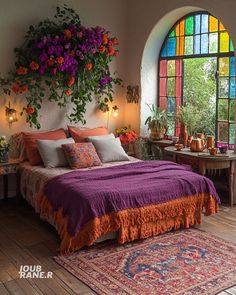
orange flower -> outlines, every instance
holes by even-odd
[[[17,85],[13,85],[12,87],[12,91],[15,93],[18,93],[19,91],[19,87]]]
[[[17,71],[17,74],[20,75],[24,75],[28,73],[28,69],[26,67],[22,67],[20,66]]]
[[[29,90],[27,86],[24,86],[19,88],[19,92],[22,93],[27,92]]]
[[[79,32],[77,32],[77,36],[78,38],[82,38],[83,34],[81,31]]]
[[[75,77],[71,76],[67,83],[67,84],[70,88],[75,82]]]
[[[56,60],[58,64],[62,64],[64,62],[64,58],[62,57],[58,57]]]
[[[108,53],[109,57],[110,55],[114,55],[115,51],[116,50],[112,47],[109,47],[108,49]]]
[[[50,59],[49,58],[47,62],[49,66],[53,66],[55,62],[55,60],[51,58]]]
[[[87,63],[86,65],[85,63],[85,67],[89,72],[91,70],[93,66],[92,63]]]
[[[71,89],[67,89],[65,92],[66,95],[69,96],[72,94],[72,90]]]
[[[15,82],[18,86],[19,84],[20,86],[21,82],[20,80],[16,80],[16,82]]]
[[[103,34],[102,38],[102,42],[103,44],[107,44],[108,42],[108,35],[107,34]]]
[[[39,68],[39,64],[34,61],[33,60],[30,64],[30,68],[34,71],[38,70]]]
[[[101,47],[100,45],[99,51],[101,54],[105,52],[106,48],[106,47],[102,45]]]
[[[72,34],[70,30],[69,29],[65,29],[63,32],[64,36],[69,39],[72,37]]]
[[[117,38],[115,37],[113,38],[111,38],[111,42],[115,45],[118,45],[119,43]]]
[[[31,106],[27,106],[29,107],[25,108],[25,110],[28,115],[32,115],[35,111],[35,108]]]

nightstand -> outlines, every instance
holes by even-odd
[[[8,176],[11,174],[16,174],[17,177],[17,197],[19,193],[19,177],[17,174],[18,174],[19,164],[20,163],[19,160],[11,159],[8,162],[4,163],[0,163],[0,176],[3,176],[3,182],[4,184],[3,189],[4,199],[5,201],[8,197]]]

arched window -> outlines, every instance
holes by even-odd
[[[206,12],[199,12],[194,14],[188,15],[179,20],[172,28],[166,38],[161,50],[159,58],[159,95],[158,104],[161,109],[167,110],[170,120],[169,135],[179,135],[180,129],[180,124],[176,118],[178,114],[178,110],[181,105],[192,104],[195,106],[196,114],[194,120],[197,118],[201,121],[197,122],[199,129],[204,128],[200,126],[206,119],[205,126],[206,133],[211,133],[215,134],[216,140],[218,146],[226,145],[230,148],[234,148],[235,136],[235,125],[234,121],[235,111],[236,84],[235,79],[235,62],[233,45],[228,33],[221,22],[215,17]]]

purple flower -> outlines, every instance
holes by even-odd
[[[112,78],[108,76],[105,76],[101,78],[99,82],[101,88],[107,87],[105,86],[110,83],[112,80]]]
[[[43,51],[39,56],[40,61],[43,62],[47,61],[48,57],[48,55]]]

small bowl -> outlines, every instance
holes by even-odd
[[[208,150],[211,156],[212,154],[213,156],[217,154],[217,148],[213,147],[209,148],[208,149]]]
[[[219,148],[221,154],[226,154],[228,149],[227,146],[222,146],[220,147]]]
[[[175,147],[177,151],[181,151],[183,148],[184,147],[183,144],[178,144],[180,143],[176,144],[175,143]]]

